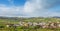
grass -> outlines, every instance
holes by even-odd
[[[21,30],[22,26],[16,27],[18,28],[12,27],[7,28],[6,25],[8,23],[14,24],[18,24],[20,22],[16,20],[15,22],[15,20],[5,19],[0,19],[0,26],[5,26],[2,28],[0,28],[0,31],[60,31],[60,28],[53,29],[49,29],[45,28],[46,29],[41,28],[37,29],[33,29],[35,28],[32,26],[27,29],[22,29]],[[60,19],[52,18],[43,18],[45,19],[41,18],[42,19],[35,18],[37,19],[27,19],[23,21],[30,22],[46,22],[50,21],[55,22],[60,21]]]
[[[40,28],[34,29],[34,27],[32,26],[30,27],[25,29],[23,28],[21,27],[23,26],[16,27],[18,28],[10,27],[6,27],[5,25],[1,24],[0,26],[5,26],[2,28],[0,28],[0,31],[60,31],[60,28],[52,29],[45,28],[43,29],[44,28]]]
[[[13,20],[5,19],[0,19],[0,24],[5,23],[17,24],[20,22],[16,20],[17,21]]]
[[[0,29],[0,31],[10,31],[8,30],[13,31],[60,31],[60,28],[59,30],[57,29],[53,29],[55,30],[51,29],[40,29],[42,28],[35,30],[37,29],[32,29],[28,30],[30,29],[26,29],[14,28],[3,28],[5,29]]]

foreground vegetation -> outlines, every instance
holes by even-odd
[[[41,28],[30,27],[28,28],[16,27],[18,28],[12,27],[8,27],[10,28],[5,27],[1,28],[0,26],[0,31],[60,31],[60,28],[52,29],[43,28],[45,29]]]
[[[48,28],[38,28],[31,26],[27,28],[26,28],[22,26],[14,27],[15,26],[7,27],[6,28],[6,24],[10,23],[11,24],[18,24],[20,22],[18,21],[30,22],[46,22],[46,23],[50,21],[53,22],[58,22],[56,21],[60,22],[60,18],[46,18],[40,17],[34,18],[36,17],[30,18],[15,18],[17,17],[13,18],[7,18],[3,17],[3,19],[1,16],[0,21],[0,31],[60,31],[60,28],[56,28],[52,29]]]

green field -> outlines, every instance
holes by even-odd
[[[0,19],[0,31],[60,31],[60,28],[53,29],[45,28],[46,29],[41,28],[37,28],[30,26],[32,27],[25,28],[23,27],[22,29],[22,26],[16,27],[16,28],[12,26],[12,27],[7,28],[6,25],[7,23],[14,24],[18,24],[19,22],[19,21],[32,22],[50,22],[48,21],[54,22],[58,22],[56,21],[60,22],[60,18],[17,18],[19,19],[14,20],[16,19]],[[1,26],[2,26],[2,27],[1,28]]]
[[[0,28],[0,31],[60,31],[60,28],[53,29],[49,29],[45,28],[46,29],[38,28],[40,29],[36,28],[38,29],[34,29],[34,26],[33,28],[31,27],[27,29],[28,28],[24,29],[25,28],[21,29],[21,27],[13,28],[15,27],[8,27],[10,28],[4,27],[4,28]]]

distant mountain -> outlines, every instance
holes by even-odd
[[[60,16],[55,16],[52,18],[60,18]]]
[[[17,20],[19,18],[15,17],[6,17],[0,16],[0,19],[8,19]]]

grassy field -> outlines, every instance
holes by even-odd
[[[15,20],[17,21],[13,20],[5,19],[0,19],[0,24],[3,23],[7,23],[16,24],[20,21]]]
[[[19,21],[32,22],[47,22],[52,21],[50,22],[55,22],[59,21],[60,23],[60,18],[27,18],[25,19],[20,19],[18,22],[18,20],[6,19],[0,19],[0,31],[60,31],[60,28],[52,29],[44,28],[46,29],[40,28],[34,29],[34,27],[24,28],[20,27],[22,26],[16,27],[16,28],[12,26],[12,27],[7,28],[6,25],[8,23],[14,24],[18,24],[19,22]],[[2,26],[4,27],[1,27]]]
[[[60,31],[60,28],[54,29],[46,29],[48,28],[42,29],[43,28],[35,29],[31,28],[31,27],[27,29],[21,29],[21,27],[17,27],[17,28],[12,27],[8,28],[7,27],[0,29],[0,31]]]

